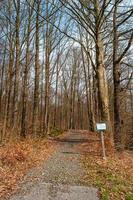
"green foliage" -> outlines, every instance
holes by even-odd
[[[102,188],[102,200],[109,200],[109,192],[106,190]]]
[[[60,135],[63,134],[64,131],[63,130],[56,127],[53,127],[50,132],[50,136],[55,137]]]
[[[127,193],[126,198],[125,200],[133,200],[133,195],[132,194],[128,194]]]

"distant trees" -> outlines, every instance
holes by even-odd
[[[0,118],[1,140],[5,139],[13,134],[18,136],[25,137],[29,134],[36,136],[44,136],[50,133],[50,130],[56,127],[64,129],[88,129],[95,132],[95,123],[101,121],[107,122],[108,128],[108,137],[113,143],[113,138],[117,149],[122,149],[123,139],[127,136],[131,137],[132,123],[132,100],[133,92],[132,88],[133,76],[132,68],[133,64],[132,53],[133,31],[132,27],[133,19],[133,7],[132,3],[126,3],[125,0],[119,1],[105,0],[101,1],[97,0],[88,1],[86,0],[74,1],[54,0],[50,1],[38,0],[33,1],[29,0],[7,0],[0,3],[0,88]],[[130,117],[129,123],[124,120],[125,117]]]
[[[104,48],[102,32],[104,33],[105,25],[105,20],[108,16],[107,10],[109,6],[109,3],[105,1],[102,5],[100,4],[99,0],[95,0],[88,3],[85,1],[81,1],[77,4],[76,1],[71,1],[65,4],[66,3],[62,0],[61,0],[62,4],[66,7],[66,9],[70,11],[73,18],[76,23],[80,25],[82,29],[86,31],[89,36],[89,38],[93,43],[95,50],[95,57],[92,58],[90,51],[90,49],[88,50],[84,44],[82,43],[88,52],[89,59],[93,62],[93,66],[95,70],[96,80],[97,78],[98,95],[99,115],[100,116],[99,120],[104,121],[107,123],[109,132],[111,133],[111,138],[112,136],[112,131],[110,117],[109,106],[108,91],[108,87],[105,68],[105,52]]]
[[[121,62],[127,54],[129,50],[132,45],[133,30],[131,26],[132,21],[133,11],[132,5],[128,4],[124,7],[125,1],[106,1],[100,2],[99,0],[95,0],[90,2],[84,1],[71,1],[67,2],[60,0],[60,1],[67,11],[68,16],[71,16],[77,25],[80,25],[81,29],[85,31],[89,36],[89,41],[91,41],[95,48],[95,53],[92,49],[92,45],[89,45],[89,51],[85,42],[79,41],[76,37],[76,41],[80,43],[84,47],[84,51],[87,52],[97,80],[98,94],[97,92],[98,100],[98,104],[99,120],[104,121],[108,124],[108,129],[111,133],[113,127],[114,129],[114,137],[116,146],[119,150],[122,146],[122,137],[121,126],[122,120],[120,116],[121,110],[120,102],[121,84]],[[109,106],[108,84],[107,79],[107,73],[106,68],[110,66],[112,61],[113,66],[111,70],[113,73],[113,77],[114,99],[113,97],[114,105],[113,104],[114,111],[114,127],[111,122]],[[113,58],[111,62],[109,57],[112,53],[111,48],[113,52]],[[125,41],[124,50],[121,49],[121,45],[123,44],[123,41]],[[110,53],[107,59],[107,51],[111,52]],[[113,46],[109,45],[113,43]],[[106,62],[109,61],[109,63]]]

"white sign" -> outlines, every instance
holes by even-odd
[[[97,131],[102,131],[106,130],[106,123],[97,123],[96,125]]]

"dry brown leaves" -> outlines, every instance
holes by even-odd
[[[120,153],[116,153],[106,137],[105,142],[106,150],[108,157],[107,155],[107,160],[103,160],[101,154],[102,156],[102,151],[101,146],[100,139],[98,134],[85,132],[82,134],[86,134],[88,141],[80,145],[80,149],[85,155],[83,158],[83,162],[85,166],[87,173],[85,177],[84,178],[86,183],[92,185],[93,185],[99,188],[101,192],[101,199],[106,200],[133,200],[133,152],[125,151]]]
[[[108,157],[107,160],[104,160],[99,157],[86,156],[83,161],[87,171],[87,175],[85,177],[85,181],[91,184],[100,188],[102,199],[111,200],[123,200],[127,199],[128,200],[128,195],[130,200],[132,200],[133,198],[133,157],[131,153],[129,152],[122,152],[124,153],[115,154],[115,156],[113,157]]]
[[[86,138],[86,141],[84,142],[78,147],[81,152],[84,153],[95,156],[99,156],[102,155],[102,148],[101,144],[100,133],[97,133],[85,131],[81,131],[81,134],[84,134]],[[114,150],[113,146],[110,141],[106,136],[105,134],[105,138],[106,154],[109,155],[114,155]]]
[[[56,143],[49,141],[51,140],[43,139],[34,139],[30,138],[23,141],[11,142],[5,145],[0,147],[0,199],[1,199],[8,196],[16,190],[18,182],[23,178],[26,173],[30,168],[38,165],[45,161],[54,150],[56,147]]]

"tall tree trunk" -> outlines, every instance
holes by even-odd
[[[39,99],[39,84],[40,72],[39,55],[39,21],[40,5],[40,0],[37,0],[36,3],[36,11],[37,9],[36,16],[36,24],[35,41],[35,52],[36,50],[35,55],[35,71],[34,88],[34,98],[33,111],[32,126],[32,130],[34,135],[37,135],[38,119],[38,115]]]
[[[16,56],[15,57],[15,62],[14,79],[14,89],[13,94],[12,111],[12,126],[15,128],[17,125],[18,120],[17,116],[18,112],[18,96],[19,80],[19,72],[20,56],[20,38],[19,34],[20,30],[20,0],[17,0],[17,2],[16,4],[14,0],[14,5],[16,9],[16,16],[15,29],[16,27],[15,34],[16,39],[15,42],[16,42],[15,45]]]
[[[74,118],[73,120],[74,115],[73,112],[74,114],[74,109],[73,105],[74,101],[74,96],[75,90],[74,92],[75,86],[74,88],[75,82],[75,77],[74,79],[75,75],[76,67],[75,63],[74,63],[72,71],[71,83],[70,98],[70,105],[69,103],[70,109],[69,124],[69,129],[74,129]]]
[[[54,112],[54,121],[53,124],[55,128],[56,126],[56,121],[57,107],[57,101],[58,95],[57,97],[58,93],[58,85],[59,71],[59,55],[58,55],[56,69],[56,82],[55,95],[55,99]]]
[[[28,76],[30,60],[30,39],[31,25],[31,21],[32,11],[29,7],[28,12],[29,12],[28,23],[26,39],[26,60],[24,70],[23,84],[22,91],[22,108],[21,125],[21,129],[20,136],[22,137],[26,137],[27,127],[27,109],[28,93]]]
[[[46,136],[49,132],[49,97],[50,93],[49,95],[50,84],[49,82],[50,74],[49,67],[50,69],[50,41],[49,28],[49,24],[47,20],[46,25],[46,41],[45,56],[45,98],[44,113],[44,133]],[[49,15],[48,12],[48,0],[46,2],[46,13],[47,19]]]
[[[107,125],[107,130],[108,132],[109,130],[111,139],[112,139],[112,130],[110,117],[109,104],[108,84],[109,83],[107,83],[105,67],[104,62],[104,53],[102,41],[98,33],[97,37],[96,50],[96,63],[97,67],[96,72],[98,83],[98,90],[99,104],[99,108],[101,115],[101,121],[106,123]]]
[[[117,54],[118,48],[118,37],[116,21],[117,3],[115,5],[113,17],[113,49],[113,72],[114,90],[114,139],[115,145],[118,150],[122,148],[121,143],[121,125],[120,108],[120,76],[120,63],[116,62],[117,58],[118,52]]]
[[[100,105],[99,109],[101,112],[101,121],[106,122],[107,124],[108,130],[111,131],[112,131],[111,126],[110,118],[109,109],[108,91],[107,81],[106,78],[105,69],[103,65],[102,64],[98,64],[97,72],[98,84],[98,89],[99,101],[99,105]]]
[[[3,128],[2,132],[3,138],[5,137],[6,133],[6,129],[9,122],[10,120],[10,124],[9,124],[11,127],[11,122],[12,122],[10,114],[11,100],[11,95],[13,87],[13,75],[14,75],[13,71],[14,59],[15,43],[13,39],[12,29],[12,25],[13,24],[9,23],[9,59],[7,68],[6,72],[5,76],[6,74],[5,94],[5,99],[4,114],[3,118],[4,118],[3,124]],[[9,2],[9,8],[8,13],[9,11],[9,17],[11,17],[11,2]],[[11,114],[12,116],[12,113]]]
[[[94,7],[95,5],[95,34],[96,42],[95,46],[96,50],[96,75],[98,83],[98,94],[99,104],[99,108],[101,115],[101,121],[106,123],[107,125],[107,131],[109,132],[109,136],[112,141],[113,141],[112,129],[110,117],[109,102],[108,85],[107,79],[106,76],[106,72],[104,62],[104,48],[101,33],[101,29],[99,25],[100,7],[100,5],[99,0],[95,0]]]
[[[43,119],[44,113],[43,115],[44,110],[43,112],[43,107],[44,93],[44,82],[43,84],[44,76],[44,59],[43,57],[43,62],[41,68],[41,83],[40,90],[41,92],[40,97],[41,95],[40,100],[40,131],[41,135],[43,131]]]
[[[85,64],[84,60],[84,56],[82,47],[81,46],[81,51],[82,55],[83,65],[85,80],[86,97],[87,103],[87,109],[88,117],[89,125],[89,129],[90,131],[94,131],[95,129],[95,123],[94,114],[92,102],[92,96],[91,92],[92,88],[91,89],[90,75],[89,70],[90,72],[89,68],[90,68],[89,64],[90,65],[89,61],[87,58],[88,62],[88,76],[87,75]],[[88,77],[88,79],[86,78]]]
[[[6,66],[5,65],[6,51],[6,42],[5,44],[4,53],[3,51],[4,54],[2,66],[0,72],[0,122],[2,119],[3,114],[2,103],[3,90],[4,88],[3,89],[4,86],[4,75]]]

